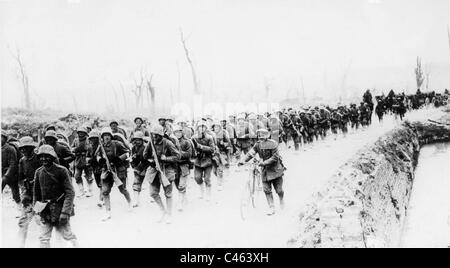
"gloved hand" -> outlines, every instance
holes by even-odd
[[[62,225],[64,225],[68,223],[69,219],[69,215],[65,214],[66,213],[61,213],[59,220],[59,224]]]

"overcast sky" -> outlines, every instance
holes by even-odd
[[[450,88],[450,50],[447,38],[447,26],[450,22],[450,1],[446,0],[291,0],[115,0],[72,0],[26,1],[0,0],[0,22],[2,107],[23,105],[22,90],[17,75],[17,66],[11,54],[19,48],[30,80],[33,101],[36,105],[59,109],[73,109],[75,101],[79,109],[100,111],[115,103],[114,87],[122,102],[119,81],[125,85],[130,104],[134,101],[130,88],[141,69],[153,74],[159,103],[167,104],[170,94],[186,99],[192,92],[192,80],[180,41],[179,28],[184,30],[199,76],[201,89],[205,96],[221,101],[263,99],[265,79],[273,90],[269,97],[276,101],[295,95],[295,90],[301,87],[301,79],[307,96],[337,96],[342,89],[349,91],[370,88],[386,89],[390,88],[414,90],[415,84],[413,71],[416,56],[421,56],[431,75],[430,86],[437,89]],[[178,86],[178,69],[180,73],[181,94],[177,94]]]

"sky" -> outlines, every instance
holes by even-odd
[[[198,75],[202,97],[207,101],[227,102],[244,101],[276,101],[295,96],[334,98],[358,94],[369,87],[383,92],[391,89],[410,92],[415,91],[414,68],[417,56],[421,57],[425,68],[430,74],[430,89],[450,88],[450,50],[446,26],[450,24],[450,1],[446,0],[248,0],[68,0],[0,0],[0,70],[2,107],[19,107],[24,105],[23,92],[18,75],[18,67],[12,55],[20,51],[29,79],[32,99],[34,107],[85,111],[124,110],[135,107],[132,89],[141,72],[152,74],[158,106],[165,107],[175,102],[191,100],[193,93],[192,77],[180,40],[180,28],[183,32]],[[126,98],[122,97],[120,83],[124,87]],[[265,86],[270,87],[269,96],[265,92]]]

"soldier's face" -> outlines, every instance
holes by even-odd
[[[134,139],[133,141],[133,145],[136,146],[141,146],[143,143],[144,142],[140,139]]]
[[[103,138],[104,143],[109,143],[112,139],[113,138],[109,135],[105,135],[101,138]]]
[[[86,133],[82,132],[78,132],[78,137],[81,139],[83,139],[87,136]]]
[[[137,127],[139,127],[144,123],[142,121],[138,119],[138,120],[135,121]]]
[[[161,135],[157,134],[152,134],[153,136],[153,140],[157,143],[159,143],[162,139],[163,137]]]
[[[93,145],[98,144],[99,140],[98,138],[90,138],[89,141],[90,144]]]
[[[31,156],[33,151],[34,151],[34,147],[28,146],[26,147],[22,147],[20,150],[21,153],[27,157]]]
[[[45,137],[45,142],[50,145],[52,145],[52,146],[56,144],[57,140],[51,137],[47,137],[46,139]]]
[[[52,156],[46,154],[42,154],[42,156],[41,154],[39,158],[41,165],[42,165],[46,167],[50,166],[53,162],[53,160]]]
[[[111,126],[110,126],[112,130],[116,131],[118,129],[118,125],[116,124],[111,124]]]
[[[174,134],[178,140],[179,139],[181,138],[183,134],[182,131],[175,131]]]

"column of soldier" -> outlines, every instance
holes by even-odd
[[[42,247],[49,247],[53,228],[76,247],[77,240],[70,227],[70,217],[74,215],[75,192],[72,182],[72,176],[78,187],[79,197],[92,197],[94,181],[99,190],[98,206],[104,210],[103,222],[112,219],[110,196],[113,185],[117,186],[131,210],[140,205],[140,194],[143,182],[148,181],[152,198],[161,210],[159,221],[169,223],[172,219],[172,190],[175,185],[179,195],[178,211],[185,211],[187,181],[192,169],[194,179],[200,189],[200,198],[208,202],[211,200],[211,173],[217,177],[218,191],[222,190],[224,171],[237,160],[239,166],[258,155],[260,160],[259,164],[263,169],[263,187],[268,203],[268,215],[273,215],[275,211],[272,187],[279,197],[281,210],[284,205],[283,177],[285,169],[278,148],[280,143],[293,142],[295,150],[299,150],[301,145],[309,144],[326,137],[328,132],[346,134],[349,127],[356,129],[370,125],[373,112],[372,95],[367,90],[359,107],[353,105],[334,108],[320,106],[303,109],[287,109],[263,114],[245,113],[229,116],[228,120],[215,121],[209,116],[196,122],[176,121],[169,117],[161,118],[147,129],[145,120],[141,117],[134,118],[135,127],[128,138],[126,131],[115,120],[102,130],[94,129],[88,124],[77,128],[77,136],[70,146],[67,138],[53,126],[48,126],[43,140],[37,143],[28,135],[17,140],[17,136],[2,130],[2,190],[7,185],[11,188],[13,197],[21,212],[19,223],[20,246],[25,246],[28,227],[34,216],[39,218],[41,229],[40,243]],[[132,199],[127,188],[128,169],[131,165],[134,175]],[[377,97],[379,107],[384,107],[384,101]],[[161,187],[165,197],[165,204],[160,195]],[[444,100],[440,98],[443,106],[448,97]],[[83,174],[87,183],[83,184]]]

